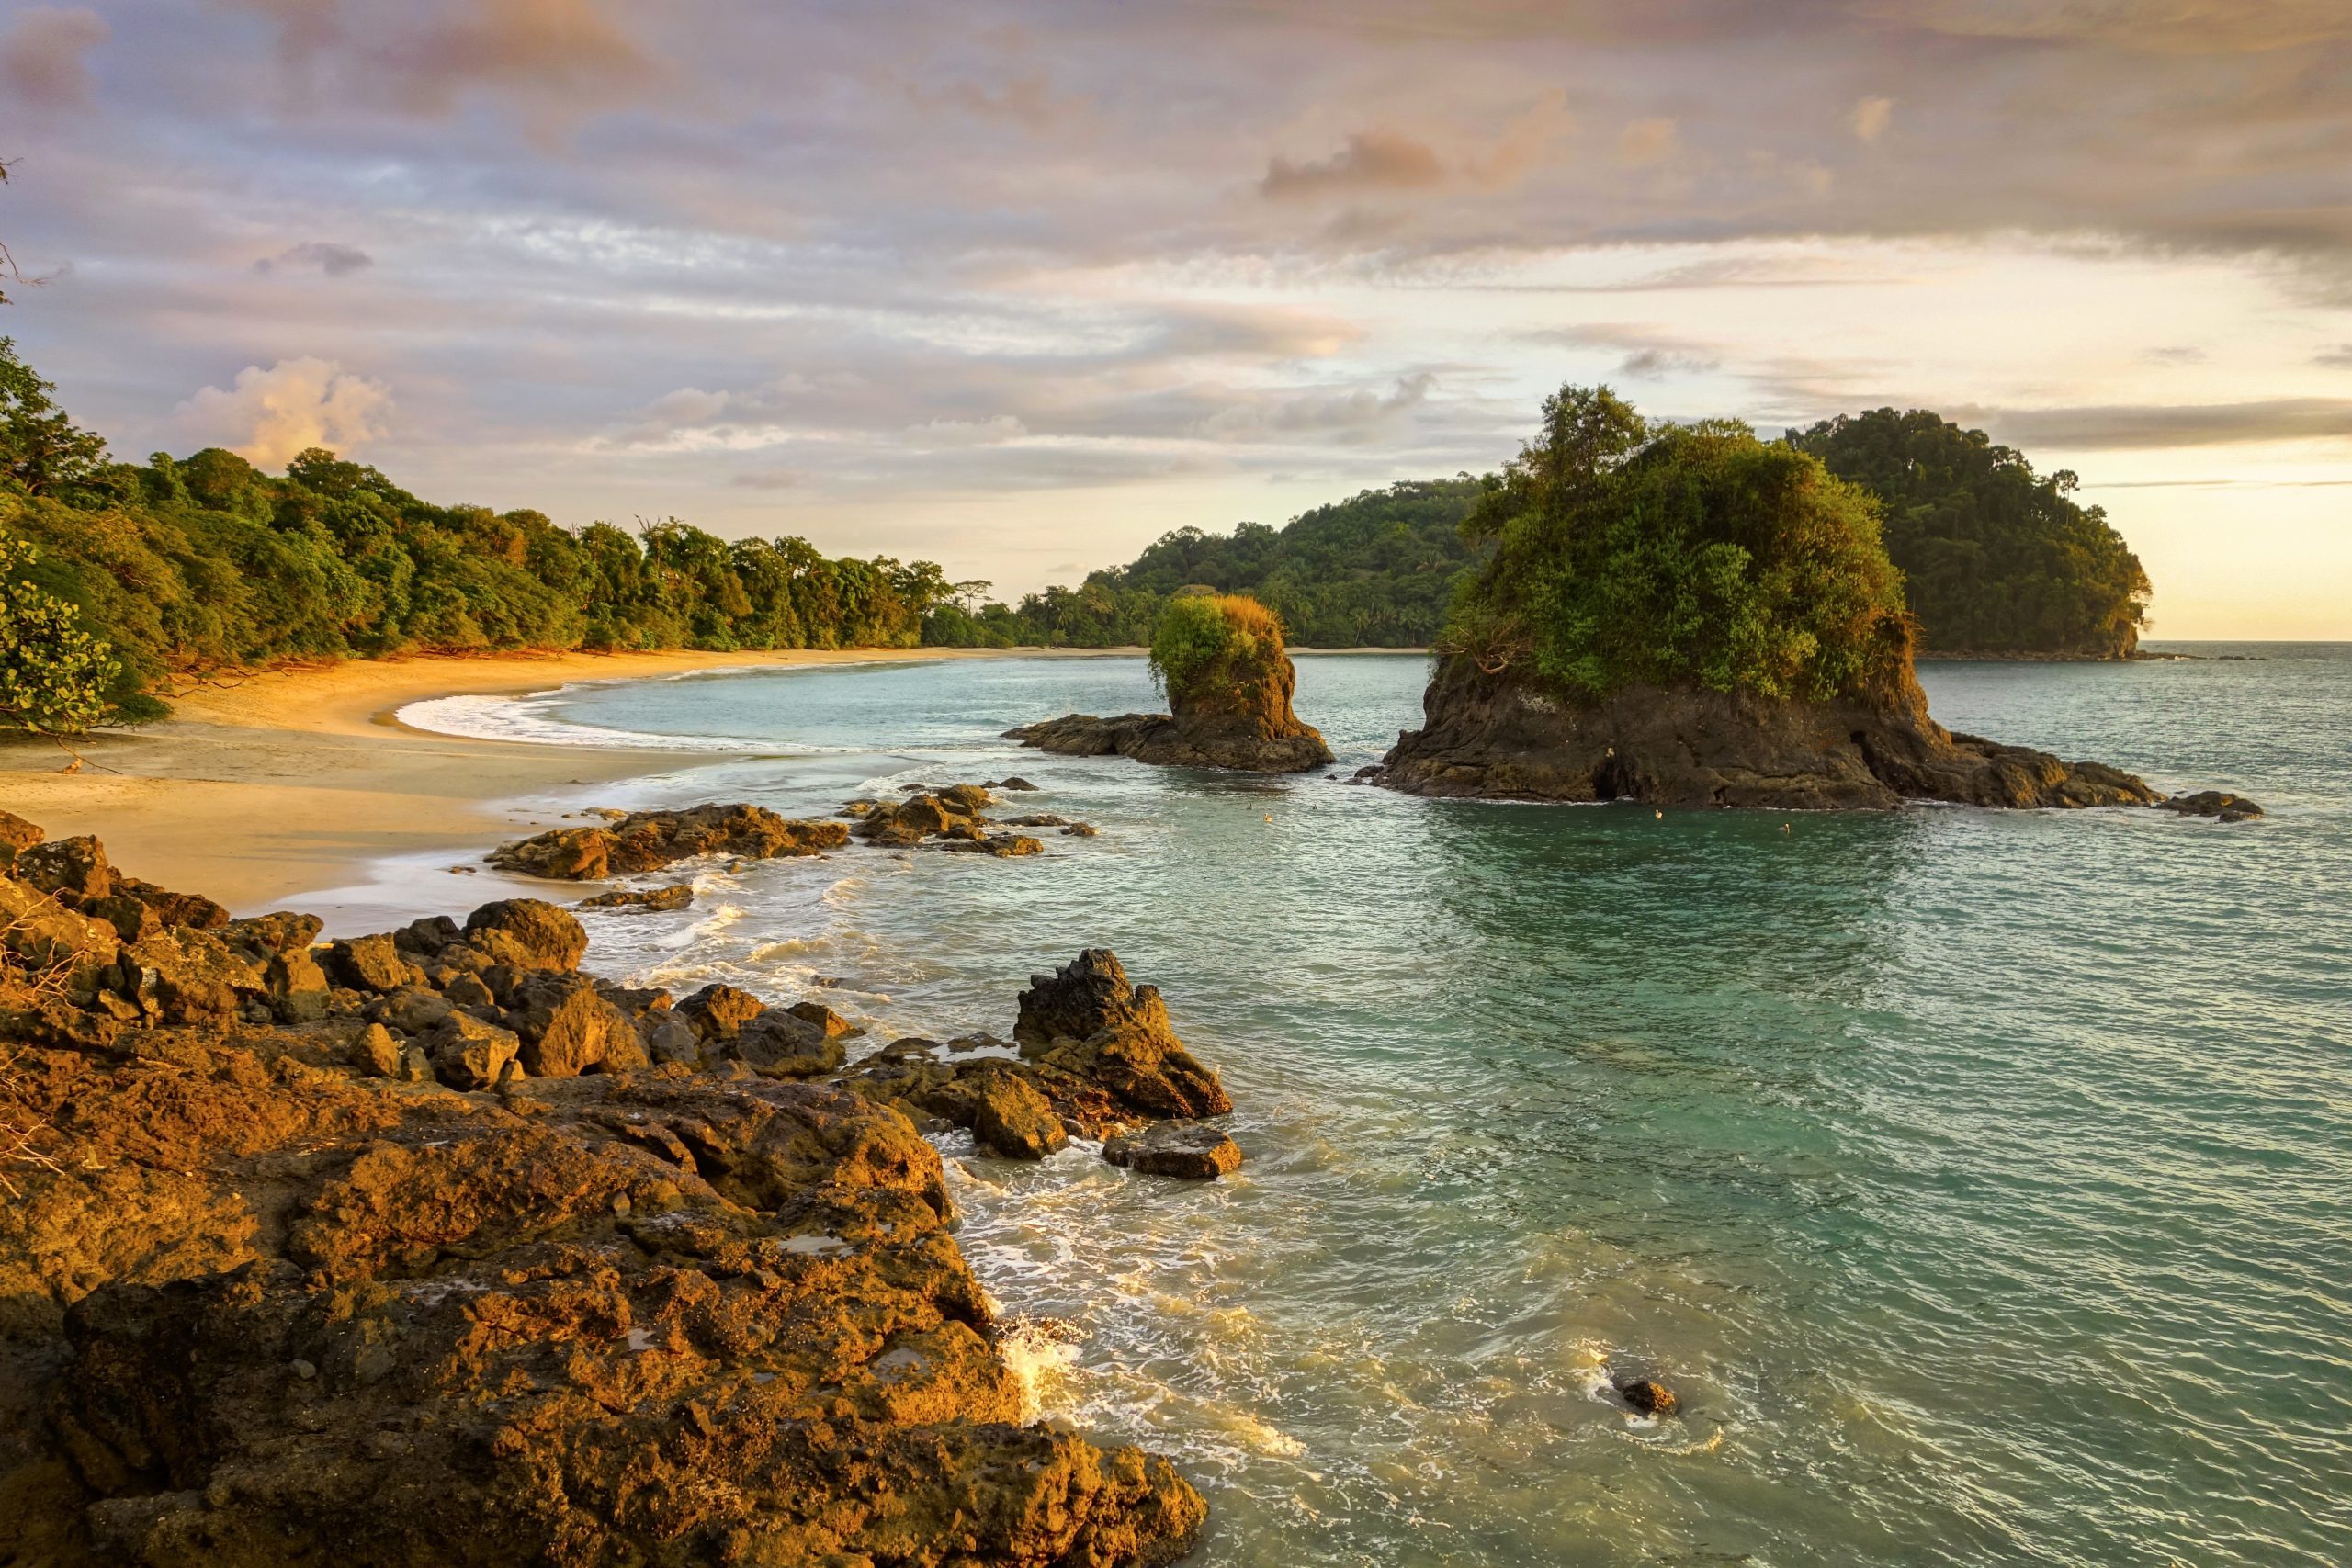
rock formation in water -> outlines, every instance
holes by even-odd
[[[839,823],[789,819],[758,806],[710,804],[688,808],[618,814],[606,826],[554,829],[492,851],[488,862],[498,869],[554,880],[588,880],[659,869],[682,860],[707,854],[721,854],[750,860],[813,855],[848,843],[848,829]]]
[[[1318,731],[1298,720],[1292,707],[1296,669],[1285,651],[1280,621],[1253,600],[1237,596],[1193,596],[1172,601],[1154,635],[1151,661],[1174,711],[1166,715],[1129,714],[1108,718],[1076,714],[1009,730],[1005,737],[1050,752],[1082,756],[1118,755],[1158,765],[1199,766],[1262,773],[1299,773],[1333,761]]]
[[[783,1010],[721,985],[684,998],[579,973],[586,936],[569,913],[527,898],[320,946],[315,917],[276,916],[118,927],[101,850],[0,816],[0,844],[38,880],[0,877],[0,1560],[49,1564],[491,1564],[892,1562],[911,1567],[1165,1564],[1193,1544],[1204,1507],[1163,1460],[1028,1423],[989,1303],[957,1249],[938,1155],[864,1077],[835,1083],[850,1023],[813,1001]],[[1108,953],[1088,953],[1023,1006],[1022,1032],[1087,1031],[1046,1042],[1000,1084],[970,1084],[974,1122],[994,1144],[1049,1147],[1076,1128],[1225,1109],[1215,1077],[1176,1045],[1152,990],[1129,987]]]
[[[1604,389],[1568,388],[1545,402],[1543,425],[1518,459],[1490,481],[1464,527],[1496,545],[1487,567],[1458,598],[1418,730],[1404,732],[1372,781],[1417,795],[1785,809],[1886,808],[1915,798],[2017,807],[2154,805],[2161,798],[2140,779],[2110,767],[1948,732],[1931,719],[1912,664],[1917,631],[1881,537],[1879,503],[1790,443],[1766,443],[1735,422],[1652,425]]]
[[[2069,763],[2047,753],[1946,731],[1928,716],[1924,695],[1905,668],[1901,688],[1886,695],[1808,703],[1696,689],[1629,688],[1585,704],[1510,673],[1488,675],[1459,658],[1442,664],[1425,695],[1425,728],[1403,733],[1372,780],[1393,789],[1427,795],[1585,802],[1624,798],[1659,806],[1815,809],[1890,808],[1914,798],[2013,807],[2154,805],[2162,798],[2139,778],[2097,762]]]

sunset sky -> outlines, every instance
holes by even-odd
[[[2156,637],[2352,637],[2352,5],[2339,0],[1317,0],[1314,3],[594,4],[587,0],[100,0],[88,6],[0,6],[0,232],[27,278],[0,325],[121,457],[227,444],[269,466],[328,444],[436,500],[539,508],[563,523],[675,514],[726,534],[803,533],[831,552],[926,557],[1014,593],[1125,559],[1168,527],[1273,522],[1372,484],[1497,466],[1559,382],[1606,380],[1654,414],[1743,416],[1767,431],[1882,404],[1936,408],[2080,477],[2150,568]]]

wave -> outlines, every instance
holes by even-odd
[[[807,754],[831,753],[841,749],[783,742],[775,739],[721,735],[667,735],[591,725],[561,716],[555,708],[578,687],[571,686],[521,695],[458,695],[425,699],[401,706],[394,715],[398,721],[420,730],[462,738],[559,746],[707,753]]]

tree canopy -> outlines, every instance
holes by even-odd
[[[1883,408],[1788,433],[1791,444],[1820,458],[1831,472],[1871,491],[1883,502],[1885,549],[1902,572],[1927,649],[1954,652],[2030,653],[2109,658],[2127,656],[2136,646],[2153,588],[2138,558],[2107,521],[2104,510],[2074,502],[2076,476],[2064,470],[2039,476],[2021,454],[1929,412]]]
[[[1911,632],[1899,578],[1881,544],[1877,502],[1792,445],[1762,441],[1737,421],[1652,425],[1609,389],[1569,386],[1545,400],[1538,433],[1499,475],[1488,477],[1464,531],[1494,546],[1494,556],[1457,597],[1441,649],[1474,660],[1490,673],[1512,669],[1577,698],[1597,699],[1631,685],[1690,686],[1815,702],[1863,694],[1907,662]]]
[[[973,646],[1039,645],[1107,647],[1147,644],[1166,605],[1187,587],[1250,595],[1278,615],[1295,640],[1309,647],[1415,647],[1428,645],[1442,625],[1456,580],[1478,557],[1458,527],[1478,491],[1476,480],[1459,479],[1402,481],[1304,513],[1282,529],[1247,521],[1224,536],[1188,526],[1165,534],[1127,567],[1094,571],[1077,588],[1057,586],[1023,598],[1017,608],[992,603],[974,611],[954,604],[935,614],[926,627],[926,641]]]
[[[277,478],[217,447],[179,459],[159,453],[142,466],[107,462],[102,444],[73,428],[5,338],[0,344],[0,535],[34,547],[10,557],[9,574],[64,604],[120,663],[107,694],[119,711],[135,717],[157,711],[142,694],[169,672],[406,652],[519,649],[748,649],[913,646],[925,615],[954,591],[934,563],[830,558],[800,537],[723,539],[672,518],[627,530],[603,522],[570,531],[535,511],[433,504],[405,491],[377,469],[311,448]]]

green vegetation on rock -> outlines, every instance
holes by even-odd
[[[1920,624],[1922,646],[1931,651],[2105,658],[2127,657],[2136,647],[2152,587],[2141,563],[2097,506],[2086,508],[2070,499],[2077,478],[2064,469],[2042,477],[2019,453],[1929,412],[1881,409],[1821,423],[1788,439],[1840,477],[1871,491],[1883,502],[1885,549],[1905,576],[1907,599]]]
[[[1628,686],[1686,687],[1816,702],[1862,694],[1907,668],[1912,632],[1898,576],[1881,544],[1877,502],[1791,445],[1763,442],[1736,421],[1652,425],[1608,389],[1566,387],[1545,401],[1539,432],[1500,475],[1488,478],[1464,532],[1495,547],[1493,558],[1459,594],[1441,649],[1466,656],[1490,675],[1512,668],[1584,700],[1600,699]]]
[[[1149,658],[1151,671],[1177,713],[1250,710],[1263,705],[1267,694],[1278,687],[1288,696],[1282,676],[1286,667],[1282,622],[1270,610],[1247,595],[1182,594],[1168,603],[1152,633]]]
[[[85,630],[74,607],[28,579],[35,554],[28,545],[0,533],[0,729],[15,728],[51,735],[74,735],[102,720],[109,711],[108,694],[120,671],[109,647]]]

